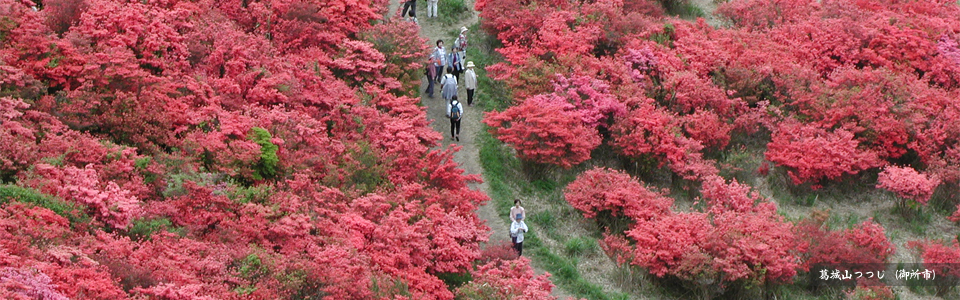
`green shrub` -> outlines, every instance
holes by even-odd
[[[136,240],[149,240],[153,234],[159,231],[164,230],[180,234],[182,232],[182,228],[174,227],[170,220],[166,218],[141,218],[133,221],[131,226],[127,233],[130,238]]]
[[[252,127],[249,139],[255,142],[261,146],[261,151],[260,160],[254,167],[254,173],[253,175],[255,180],[261,180],[275,177],[277,173],[277,165],[279,161],[277,154],[279,147],[271,142],[272,136],[267,130],[259,127]]]
[[[472,275],[468,272],[463,272],[459,273],[440,273],[436,274],[436,277],[443,281],[451,292],[463,285],[472,281]]]
[[[263,264],[259,256],[255,253],[251,253],[239,261],[237,269],[241,277],[253,281],[255,281],[260,278],[267,274],[269,271]]]
[[[255,203],[264,204],[268,202],[269,198],[273,193],[273,187],[268,185],[252,186],[248,187],[236,185],[231,188],[226,189],[225,195],[232,200],[236,202],[245,204],[248,203]]]
[[[352,160],[343,159],[339,164],[328,166],[329,172],[321,181],[322,185],[333,187],[339,187],[344,186],[348,189],[354,189],[363,194],[371,193],[383,185],[388,186],[392,184],[386,177],[386,167],[374,149],[370,147],[369,143],[360,141],[356,147],[347,151]],[[343,170],[337,170],[335,166],[339,166]],[[340,175],[345,173],[345,177]]]

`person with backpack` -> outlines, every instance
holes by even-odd
[[[474,94],[477,87],[477,79],[476,74],[474,70],[475,65],[472,61],[468,61],[466,65],[466,69],[464,77],[466,91],[467,93],[467,98],[468,106],[473,106],[472,102],[474,98]]]
[[[452,73],[452,68],[448,67],[447,70],[447,74],[444,75],[441,81],[441,96],[448,102],[458,95],[458,83],[456,77]]]
[[[447,117],[450,118],[451,124],[451,140],[459,141],[460,126],[463,113],[463,108],[461,104],[458,100],[455,94],[447,105]]]
[[[431,78],[440,84],[440,77],[443,73],[443,69],[447,63],[446,59],[447,59],[444,47],[443,39],[438,39],[436,42],[436,47],[432,53],[430,57],[434,62],[434,64],[436,71],[435,78]]]
[[[528,230],[528,226],[524,223],[522,215],[512,222],[510,229],[510,234],[514,249],[517,251],[518,256],[522,256],[523,245],[524,235]]]

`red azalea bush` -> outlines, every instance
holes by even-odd
[[[937,177],[932,178],[926,174],[921,174],[911,167],[886,166],[883,171],[879,173],[877,188],[882,188],[895,193],[902,198],[909,199],[925,205],[932,195],[940,181]]]
[[[789,121],[780,124],[773,136],[766,153],[766,159],[789,168],[788,173],[795,184],[800,184],[806,182],[815,182],[814,189],[819,181],[825,179],[835,179],[845,174],[856,174],[861,171],[883,164],[874,153],[859,149],[860,144],[849,130],[840,129],[830,132],[818,126]]]
[[[667,212],[653,220],[637,219],[624,234],[625,238],[609,233],[604,240],[605,250],[616,255],[621,263],[625,262],[648,269],[650,273],[658,277],[671,277],[698,284],[703,288],[718,288],[722,290],[732,284],[770,283],[774,284],[792,281],[798,267],[799,244],[791,224],[777,214],[775,205],[749,193],[749,189],[735,182],[728,183],[718,177],[709,177],[704,183],[704,195],[708,201],[706,212]]]
[[[523,257],[507,261],[493,260],[477,267],[476,271],[472,274],[474,279],[469,283],[456,289],[457,296],[468,299],[514,299],[537,300],[552,300],[557,298],[549,294],[554,285],[549,281],[550,273],[537,276],[529,266],[529,259]]]
[[[849,299],[856,300],[893,300],[897,298],[893,291],[890,287],[883,284],[874,279],[873,281],[862,279],[858,279],[856,288],[850,291],[844,292]]]
[[[677,179],[699,182],[706,206],[693,212],[660,212],[653,221],[635,220],[626,234],[608,233],[605,248],[626,261],[645,267],[653,274],[691,280],[718,279],[720,285],[736,282],[786,282],[805,263],[862,258],[860,254],[884,261],[892,249],[880,225],[870,222],[845,231],[828,231],[820,223],[791,225],[778,216],[774,205],[738,182],[729,183],[720,177],[716,163],[710,159],[730,144],[752,139],[766,144],[764,158],[780,168],[762,165],[759,173],[786,171],[793,183],[816,189],[830,182],[852,177],[893,165],[910,165],[916,176],[883,171],[878,186],[925,203],[938,183],[954,185],[960,180],[958,142],[960,115],[956,99],[959,80],[955,55],[960,9],[950,1],[762,1],[745,0],[722,3],[717,12],[734,26],[717,29],[701,21],[664,20],[658,15],[638,16],[624,8],[643,7],[637,3],[554,1],[547,5],[518,1],[478,1],[476,7],[486,21],[484,28],[502,42],[505,61],[490,67],[491,75],[517,94],[508,116],[502,113],[488,115],[488,124],[527,120],[541,113],[531,107],[528,100],[569,91],[550,87],[569,79],[609,83],[609,90],[598,94],[577,91],[581,100],[614,98],[625,110],[614,114],[602,136],[623,159],[669,167]],[[624,174],[590,170],[568,186],[567,200],[590,218],[604,211],[620,217],[634,201],[629,194],[646,194]],[[526,159],[555,164],[556,157],[526,155]],[[583,39],[584,45],[562,46],[571,35]],[[522,156],[532,146],[508,142]],[[587,112],[570,100],[566,111]],[[844,245],[838,250],[825,249],[830,244]],[[812,241],[832,241],[822,245]]]
[[[722,4],[718,14],[735,22],[733,28],[715,29],[702,22],[665,21],[650,15],[641,21],[618,3],[585,3],[561,1],[545,7],[516,1],[484,2],[475,5],[491,26],[486,28],[504,42],[505,62],[491,66],[491,75],[513,89],[520,100],[547,92],[557,73],[562,78],[592,78],[612,83],[610,93],[627,111],[613,117],[610,143],[624,155],[640,159],[654,158],[687,178],[696,178],[691,169],[711,175],[698,152],[722,149],[738,134],[755,134],[763,127],[774,133],[766,154],[769,160],[784,167],[796,184],[811,182],[814,188],[844,176],[856,176],[864,170],[896,163],[915,152],[927,169],[949,183],[960,175],[945,166],[959,162],[953,151],[957,141],[943,134],[956,133],[954,126],[944,126],[944,120],[957,120],[955,102],[945,101],[956,94],[958,67],[951,57],[960,9],[954,5],[937,2],[911,3],[816,1],[741,1]],[[583,49],[558,47],[566,37],[585,34]],[[557,24],[567,22],[562,34],[557,34]],[[592,34],[599,27],[603,33],[599,39]],[[626,29],[617,24],[632,23],[637,25]],[[564,21],[579,15],[582,22]],[[843,161],[831,161],[833,157],[844,157]]]
[[[816,265],[836,266],[840,267],[861,264],[870,264],[874,265],[886,263],[889,256],[894,253],[894,246],[887,238],[883,227],[871,220],[866,221],[853,228],[837,231],[830,231],[824,224],[829,215],[821,212],[796,224],[795,231],[800,240],[806,245],[807,249],[803,255],[802,269],[807,270]]]
[[[960,279],[960,268],[956,267],[956,262],[960,260],[960,244],[955,240],[951,243],[940,241],[910,241],[907,246],[918,251],[923,262],[925,268],[935,271],[939,279],[948,282],[955,282]]]
[[[499,243],[488,243],[481,252],[479,262],[484,264],[494,260],[507,261],[519,258],[517,251],[513,247],[512,243],[508,241],[503,241]]]
[[[673,203],[672,199],[651,191],[644,187],[642,183],[622,172],[603,168],[596,168],[582,173],[565,188],[565,198],[570,205],[581,211],[586,218],[595,218],[600,213],[605,213],[615,217],[622,216],[641,221],[647,221],[668,213],[670,208]]]
[[[517,149],[520,157],[527,160],[558,165],[562,167],[568,168],[590,158],[590,153],[600,142],[600,138],[595,128],[587,127],[582,121],[582,114],[574,110],[572,105],[555,95],[540,95],[526,100],[519,106],[512,107],[502,112],[491,112],[486,114],[484,121],[490,127],[489,131],[497,138]]]

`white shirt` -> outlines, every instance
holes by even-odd
[[[528,231],[528,228],[522,220],[520,221],[516,221],[512,222],[510,230],[511,235],[516,235],[516,242],[519,243],[523,242],[524,238],[524,233]]]
[[[432,58],[438,63],[435,65],[442,66],[446,66],[447,62],[446,64],[447,59],[446,58],[445,49],[441,47],[436,47],[433,53],[432,54]]]
[[[473,68],[468,68],[465,72],[465,88],[471,90],[475,90],[477,87],[477,79],[476,74]]]

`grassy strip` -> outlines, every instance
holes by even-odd
[[[515,170],[520,169],[520,161],[502,143],[487,132],[488,127],[484,124],[482,129],[478,134],[480,161],[483,168],[483,175],[489,186],[490,196],[501,218],[508,222],[508,211],[513,204],[514,190],[510,183],[526,186],[527,189],[534,188],[531,183],[517,178]],[[606,295],[601,287],[586,280],[578,271],[576,258],[557,254],[540,240],[535,231],[531,231],[525,238],[524,245],[525,251],[540,266],[553,275],[551,279],[557,286],[579,297],[590,299],[628,299],[626,294]],[[501,110],[509,106],[511,95],[501,84],[497,84],[486,76],[483,67],[494,64],[494,59],[489,51],[482,51],[472,46],[468,51],[468,60],[472,60],[477,66],[478,84],[477,103],[486,111]],[[470,32],[479,32],[476,25]]]
[[[458,23],[471,9],[465,5],[464,0],[439,0],[437,10],[438,8],[438,19],[443,25],[447,26]]]

